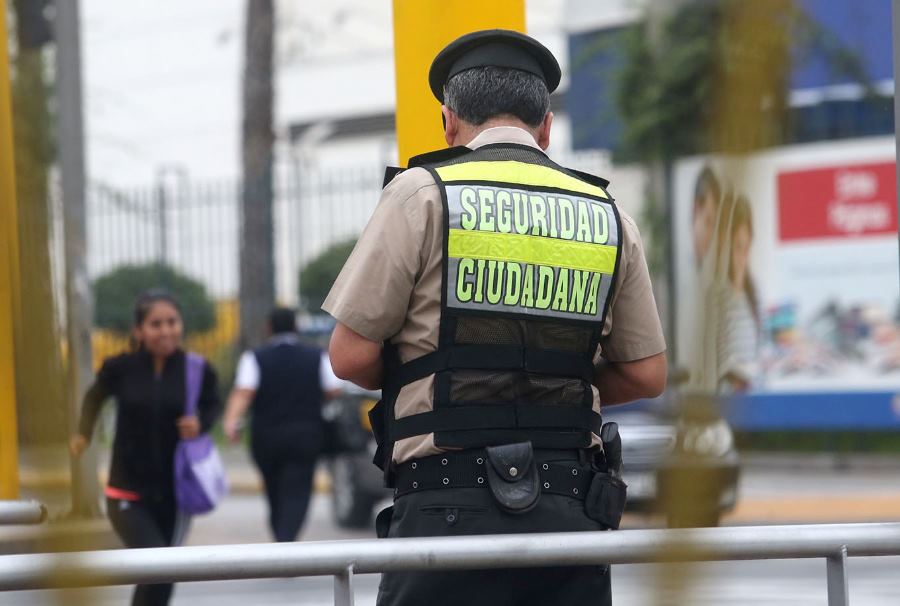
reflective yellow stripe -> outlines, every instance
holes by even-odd
[[[552,187],[608,199],[606,193],[600,188],[548,167],[514,161],[478,161],[440,167],[435,170],[444,182],[465,181],[491,181],[528,186],[537,186]]]
[[[595,272],[606,274],[613,274],[618,250],[615,246],[568,241],[546,237],[455,229],[450,229],[447,255],[454,258],[468,258],[517,262]]]

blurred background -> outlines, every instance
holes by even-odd
[[[663,398],[617,411],[626,445],[631,432],[636,501],[674,499],[657,473],[678,456],[719,471],[712,524],[900,520],[900,282],[891,2],[883,0],[603,0],[526,0],[526,30],[552,50],[563,67],[563,81],[551,100],[555,116],[550,154],[559,163],[606,177],[618,205],[640,224],[667,338],[673,378]],[[113,425],[111,406],[98,433],[98,458],[70,464],[65,447],[83,390],[103,359],[128,348],[132,302],[140,292],[159,285],[173,291],[184,307],[188,347],[211,360],[227,395],[240,351],[263,341],[265,314],[275,303],[295,307],[304,337],[326,344],[333,323],[318,309],[379,198],[384,167],[407,162],[398,154],[394,38],[395,1],[80,0],[80,19],[63,21],[54,0],[6,0],[6,15],[14,142],[16,213],[3,206],[4,238],[18,241],[11,281],[14,359],[0,361],[15,378],[14,396],[0,408],[2,497],[37,496],[58,520],[96,515]],[[242,447],[225,447],[234,493],[228,506],[198,523],[192,542],[266,541],[259,484]],[[372,494],[361,531],[335,523],[329,494],[335,461],[324,463],[305,539],[369,536]],[[2,551],[108,544],[97,522],[90,539],[35,536],[0,528]],[[82,148],[83,197],[75,207],[68,200],[64,153]],[[860,604],[900,593],[875,563]],[[804,603],[798,596],[825,592],[813,571],[798,595],[777,584],[770,603]],[[739,603],[741,588],[756,584],[752,571],[738,583],[721,583],[708,603]],[[258,520],[260,526],[225,538],[213,529],[216,516]],[[636,573],[625,573],[623,603],[644,603]],[[672,517],[631,517],[631,526],[672,524]],[[35,592],[10,603],[43,603]],[[65,92],[80,72],[80,96]],[[80,59],[67,45],[80,38]],[[454,0],[447,10],[474,10]]]

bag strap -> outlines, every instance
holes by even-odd
[[[203,373],[205,362],[202,356],[193,352],[187,352],[185,364],[185,416],[192,416],[197,414],[197,410],[203,378]]]

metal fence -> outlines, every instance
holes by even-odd
[[[0,591],[149,583],[294,577],[332,575],[335,580],[335,605],[353,605],[353,575],[403,570],[435,570],[640,563],[685,561],[696,562],[773,559],[824,558],[829,606],[848,605],[847,557],[900,555],[900,523],[878,524],[808,525],[712,528],[677,530],[628,530],[615,532],[530,534],[366,540],[140,549],[56,554],[0,555]]]
[[[239,182],[231,181],[196,183],[181,180],[174,183],[164,181],[152,186],[120,190],[99,183],[91,186],[88,199],[88,228],[90,236],[88,263],[90,276],[94,279],[122,265],[161,262],[172,266],[204,284],[214,299],[234,299],[238,290],[238,263],[241,217],[240,203],[241,187]],[[273,203],[274,243],[278,298],[294,304],[297,298],[297,270],[333,243],[357,236],[377,203],[382,177],[375,168],[308,172],[301,180],[295,173],[284,170],[278,172]]]
[[[23,525],[42,524],[47,518],[47,508],[42,504],[33,500],[0,500],[0,525]]]
[[[216,306],[215,327],[189,339],[188,346],[215,361],[228,357],[238,335],[239,256],[241,217],[241,185],[239,181],[191,182],[176,172],[174,180],[162,172],[158,182],[150,186],[122,189],[94,182],[89,188],[87,206],[89,239],[88,270],[92,280],[127,265],[165,264],[203,284]],[[375,167],[307,171],[281,169],[276,174],[273,207],[273,242],[276,271],[276,289],[279,302],[297,305],[299,269],[331,245],[357,236],[377,203],[382,177]],[[97,366],[103,358],[127,348],[127,336],[97,329],[94,334],[94,362]]]
[[[89,274],[93,279],[121,265],[160,262],[168,263],[203,283],[216,299],[235,298],[238,288],[238,261],[241,219],[240,206],[240,183],[236,181],[193,182],[176,170],[160,171],[158,182],[147,187],[118,188],[100,183],[90,184],[87,205],[89,242],[88,259]],[[283,164],[275,171],[273,215],[277,297],[287,303],[297,303],[297,270],[333,244],[357,237],[377,204],[382,184],[384,167],[375,165],[322,167]],[[607,153],[589,151],[571,154],[562,160],[571,167],[605,173],[611,164]]]
[[[188,345],[211,358],[235,341],[238,328],[236,300],[239,286],[239,248],[241,228],[241,183],[233,180],[194,182],[176,168],[160,169],[156,183],[148,186],[124,188],[96,182],[89,185],[87,201],[88,241],[88,273],[92,280],[125,265],[165,263],[203,284],[217,304],[217,327]],[[273,239],[277,298],[282,304],[297,305],[301,268],[332,245],[358,237],[377,204],[382,185],[384,167],[375,165],[318,167],[305,163],[279,164],[274,176]],[[611,165],[608,153],[588,151],[571,154],[559,160],[575,168],[606,174]],[[126,335],[95,334],[95,362],[128,346]],[[57,239],[61,232],[57,225]]]

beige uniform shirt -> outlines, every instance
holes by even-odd
[[[412,168],[395,177],[383,192],[380,202],[322,307],[338,321],[368,339],[378,342],[388,340],[395,345],[403,363],[437,350],[438,343],[442,273],[443,207],[439,190],[432,176],[424,168]],[[664,352],[665,345],[638,228],[630,217],[620,211],[623,236],[619,271],[596,360],[601,356],[610,361],[621,362],[638,360]],[[394,408],[397,418],[432,410],[433,376],[403,386]],[[530,132],[514,127],[495,127],[481,132],[468,146],[473,149],[492,143],[516,143],[538,148]],[[434,445],[433,434],[399,440],[394,447],[394,461],[399,462],[443,452]],[[599,412],[601,403],[594,388],[594,409]]]

